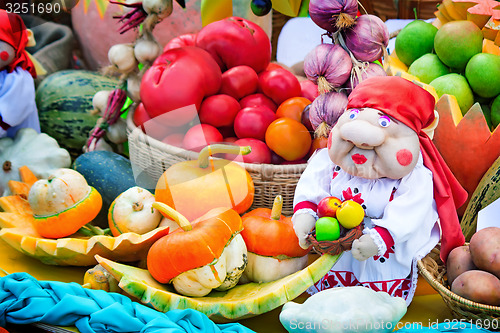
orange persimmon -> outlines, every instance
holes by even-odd
[[[278,155],[288,161],[294,161],[302,158],[307,155],[310,149],[312,140],[310,133],[302,123],[296,120],[285,117],[277,119],[270,124],[266,130],[265,141],[268,146],[272,150]]]

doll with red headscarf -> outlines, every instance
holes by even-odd
[[[36,71],[34,65],[25,49],[28,43],[29,35],[24,23],[19,15],[0,10],[0,138],[5,136],[14,137],[19,129],[29,127],[34,129],[40,133],[40,128],[38,114],[35,101],[35,91],[34,78],[36,78]]]
[[[334,196],[343,200],[353,200],[361,204],[365,211],[363,235],[352,243],[352,250],[344,252],[327,275],[308,291],[313,293],[332,287],[360,285],[404,298],[410,304],[416,287],[417,277],[417,261],[427,255],[441,239],[441,257],[445,263],[447,256],[453,248],[464,244],[464,237],[461,230],[456,209],[465,202],[467,195],[448,168],[429,137],[424,131],[434,120],[434,97],[425,90],[411,82],[400,77],[380,76],[364,80],[350,93],[346,110],[339,118],[329,136],[327,148],[318,151],[310,160],[298,183],[294,198],[294,214],[292,218],[295,231],[302,247],[308,248],[307,234],[315,227],[317,203],[324,197]]]

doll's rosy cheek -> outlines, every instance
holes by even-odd
[[[332,131],[330,131],[327,142],[327,148],[330,149],[332,144]]]
[[[9,57],[9,53],[7,51],[4,51],[0,52],[0,59],[3,61],[7,61]]]
[[[413,157],[412,153],[409,150],[405,149],[401,149],[396,153],[396,157],[399,164],[403,166],[406,166],[412,163]]]

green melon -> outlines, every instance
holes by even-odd
[[[40,125],[42,131],[57,140],[60,146],[68,150],[73,158],[81,154],[90,132],[95,125],[99,115],[90,114],[93,108],[92,103],[92,99],[95,93],[101,90],[112,90],[117,88],[118,80],[113,78],[109,78],[92,71],[78,70],[66,70],[54,73],[45,78],[38,87],[36,93],[36,102],[39,114]]]
[[[484,53],[478,53],[471,58],[467,64],[465,70],[465,76],[467,79],[472,90],[478,95],[485,98],[492,98],[500,94],[500,57],[499,55]]]
[[[238,285],[224,292],[214,291],[204,297],[189,297],[178,294],[171,285],[161,284],[154,280],[147,270],[111,261],[96,255],[96,259],[119,283],[119,287],[131,296],[152,307],[159,311],[164,312],[175,309],[185,309],[190,308],[195,309],[205,314],[212,320],[219,323],[234,321],[255,316],[272,310],[297,297],[318,281],[329,271],[340,255],[332,256],[326,253],[302,270],[275,281],[264,283],[250,283]]]
[[[434,39],[438,29],[431,24],[421,20],[415,20],[406,25],[399,33],[395,41],[395,51],[399,59],[409,67],[415,60],[428,53],[431,53],[434,47]]]

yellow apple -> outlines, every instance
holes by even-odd
[[[355,228],[357,226],[362,222],[365,214],[364,210],[360,204],[352,200],[345,200],[337,210],[336,215],[338,221],[344,228],[349,229]]]

